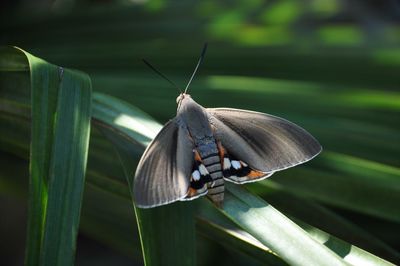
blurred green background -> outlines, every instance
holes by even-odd
[[[208,53],[190,89],[193,98],[204,107],[230,107],[254,110],[284,117],[304,127],[318,139],[324,148],[323,154],[304,166],[278,173],[261,184],[253,184],[249,187],[279,209],[327,231],[331,229],[318,217],[295,212],[289,205],[296,205],[290,197],[276,197],[275,192],[281,190],[291,195],[309,200],[373,235],[398,251],[400,244],[400,143],[400,1],[282,0],[278,1],[242,0],[231,1],[95,0],[18,0],[3,0],[0,4],[0,44],[17,46],[41,58],[58,65],[85,71],[91,77],[94,91],[109,94],[133,104],[163,123],[175,115],[177,91],[143,64],[140,58],[146,58],[179,86],[184,87],[194,67],[204,41],[209,43]],[[122,201],[120,205],[107,205],[110,194],[89,185],[85,190],[82,223],[77,252],[77,265],[129,265],[142,263],[140,249],[134,249],[123,243],[129,243],[134,217],[129,202],[116,198],[114,202]],[[1,241],[0,256],[6,265],[22,265],[26,220],[26,194],[28,178],[28,165],[14,153],[2,155],[2,168],[9,167],[11,160],[19,176],[14,187],[0,184],[0,229]],[[199,235],[199,252],[218,259],[220,264],[232,264],[231,252],[209,236]],[[354,241],[339,231],[331,233],[350,242]],[[110,227],[120,232],[119,238],[109,231]],[[234,260],[239,265],[247,261]],[[126,221],[113,220],[113,216]],[[371,251],[379,256],[379,250]]]

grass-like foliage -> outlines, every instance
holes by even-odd
[[[399,150],[388,142],[397,138],[396,129],[391,126],[390,117],[396,114],[399,107],[391,102],[391,97],[400,97],[395,93],[366,90],[338,91],[333,97],[317,84],[285,82],[237,77],[213,76],[200,81],[207,89],[198,93],[201,102],[212,89],[215,99],[221,99],[220,105],[244,97],[250,92],[240,93],[239,86],[249,86],[255,96],[252,109],[263,110],[280,108],[277,100],[285,96],[287,114],[315,133],[327,150],[309,166],[303,166],[277,174],[273,178],[245,187],[228,184],[224,208],[218,209],[204,198],[191,202],[179,202],[167,206],[143,210],[134,207],[132,200],[132,183],[136,166],[144,149],[162,127],[153,118],[125,101],[103,93],[91,93],[91,82],[86,74],[52,65],[17,48],[5,47],[0,49],[0,122],[1,126],[0,145],[2,158],[17,157],[30,164],[29,193],[14,193],[29,200],[29,210],[25,265],[73,265],[79,224],[82,232],[140,260],[142,254],[145,265],[193,265],[210,263],[222,259],[201,245],[214,245],[212,249],[233,254],[233,263],[244,261],[249,265],[388,265],[400,259],[399,253],[390,246],[384,237],[376,236],[380,231],[379,224],[368,230],[339,215],[339,208],[374,217],[390,225],[399,223],[400,170],[391,164],[391,154]],[[12,159],[9,165],[2,165],[1,179],[4,186],[2,193],[10,193],[20,186],[15,180],[24,180]],[[374,107],[383,109],[388,117],[377,125],[375,113],[366,112],[354,105],[370,94],[380,94],[381,100]],[[148,91],[138,90],[133,101],[144,106],[149,103],[152,92],[163,93],[155,87],[160,84],[156,82],[149,84]],[[313,106],[320,109],[319,115],[302,118],[298,109],[310,114],[310,102],[294,107],[289,105],[311,95],[319,101]],[[111,77],[93,75],[94,85],[104,89],[116,81]],[[162,117],[164,98],[154,98],[154,114]],[[378,160],[379,154],[364,155],[376,146],[382,147],[378,152],[389,151],[387,155]],[[146,80],[126,80],[133,87],[145,84]],[[370,130],[365,140],[357,137],[361,130]],[[340,117],[344,109],[354,110],[348,117]],[[262,102],[266,96],[270,104],[267,109]],[[168,100],[173,107],[172,92],[168,92]],[[114,95],[123,97],[117,86]],[[333,130],[342,136],[339,142]],[[349,93],[348,102],[341,99]],[[364,141],[369,144],[361,150]],[[209,99],[209,104],[214,104],[214,99]]]
[[[57,67],[16,48],[5,47],[0,50],[2,58],[0,68],[3,73],[10,73],[10,78],[3,76],[2,89],[7,95],[12,96],[16,91],[15,80],[29,74],[30,85],[19,90],[28,90],[23,93],[30,96],[30,105],[24,105],[20,102],[18,108],[13,108],[7,98],[2,99],[5,108],[3,112],[11,118],[22,111],[29,118],[31,125],[30,165],[28,226],[25,265],[71,265],[74,260],[83,192],[90,131],[91,105],[91,83],[89,77],[82,73]],[[30,113],[25,112],[30,108]]]

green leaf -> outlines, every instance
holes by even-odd
[[[269,203],[289,217],[295,220],[312,225],[333,235],[341,239],[344,239],[353,244],[375,254],[379,254],[385,258],[395,261],[400,259],[400,254],[394,249],[372,234],[371,230],[365,230],[355,224],[351,221],[330,210],[326,207],[311,200],[291,193],[284,187],[282,187],[271,179],[266,182],[262,182],[252,183],[246,186],[253,193],[261,196]]]
[[[224,204],[223,213],[234,222],[261,242],[279,255],[284,260],[291,265],[348,265],[348,263],[356,265],[362,265],[367,262],[371,265],[391,265],[391,264],[369,253],[338,240],[311,227],[308,227],[309,231],[313,233],[311,236],[285,216],[274,208],[256,196],[237,186],[229,185]]]
[[[313,227],[301,222],[297,222],[301,228],[305,230],[311,237],[319,243],[324,245],[333,251],[338,255],[342,257],[347,262],[353,265],[373,266],[382,265],[395,265],[391,263],[380,258],[357,247],[343,241],[322,231],[317,228]]]
[[[0,68],[3,72],[30,72],[31,104],[31,136],[30,159],[30,181],[28,226],[25,265],[72,265],[74,260],[85,174],[90,128],[91,94],[91,83],[88,76],[80,72],[64,69],[48,63],[18,48],[6,47],[0,50],[1,57],[5,59],[0,62]]]
[[[272,252],[270,248],[267,247],[244,230],[239,227],[222,213],[216,209],[214,205],[207,199],[203,198],[201,203],[201,208],[199,209],[197,225],[200,231],[204,236],[220,243],[230,249],[235,249],[246,254],[255,259],[261,262],[265,265],[289,265],[281,259],[277,254]]]
[[[342,207],[348,209],[357,211],[396,222],[400,222],[400,210],[397,204],[400,200],[400,168],[347,155],[325,151],[314,163],[317,163],[320,169],[301,168],[288,170],[279,174],[279,178],[274,179],[280,185],[286,189],[294,193],[312,198],[328,204]],[[301,180],[295,177],[299,175],[303,176]]]

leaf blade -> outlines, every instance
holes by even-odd
[[[361,253],[368,259],[373,258],[376,265],[391,265],[390,263],[383,260],[358,248],[354,247],[354,253],[348,252],[349,256],[343,256],[343,254],[334,251],[334,247],[340,246],[341,250],[352,246],[349,244],[345,244],[333,238],[329,238],[333,243],[330,250],[322,245],[327,243],[319,241],[317,237],[311,238],[307,233],[278,211],[268,204],[263,201],[259,198],[236,186],[228,185],[227,187],[229,192],[226,196],[224,207],[222,212],[230,219],[248,232],[265,245],[270,248],[291,265],[347,265],[353,261],[363,257],[356,254]],[[342,255],[341,259],[338,255]]]
[[[30,98],[31,113],[29,117],[31,122],[30,167],[28,222],[28,227],[25,260],[25,265],[72,265],[74,257],[85,173],[90,127],[91,93],[91,83],[89,77],[85,74],[66,69],[62,69],[15,47],[1,47],[0,53],[5,59],[0,62],[1,71],[22,72],[29,70],[30,80],[30,96],[25,86],[23,93],[25,97]],[[22,106],[22,114],[27,116],[26,111],[30,109]]]

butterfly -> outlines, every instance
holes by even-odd
[[[147,147],[137,167],[134,182],[134,201],[136,206],[142,208],[149,208],[167,204],[177,201],[192,200],[206,195],[217,207],[222,207],[224,198],[225,182],[232,182],[236,184],[243,184],[262,180],[271,176],[274,172],[286,169],[309,161],[321,152],[322,148],[316,139],[306,131],[297,125],[279,117],[259,112],[229,108],[205,108],[194,101],[191,96],[187,93],[187,89],[194,76],[208,46],[205,45],[195,70],[185,90],[177,98],[177,116],[166,123],[159,133]],[[150,67],[169,81],[174,84],[149,64],[145,61]]]

